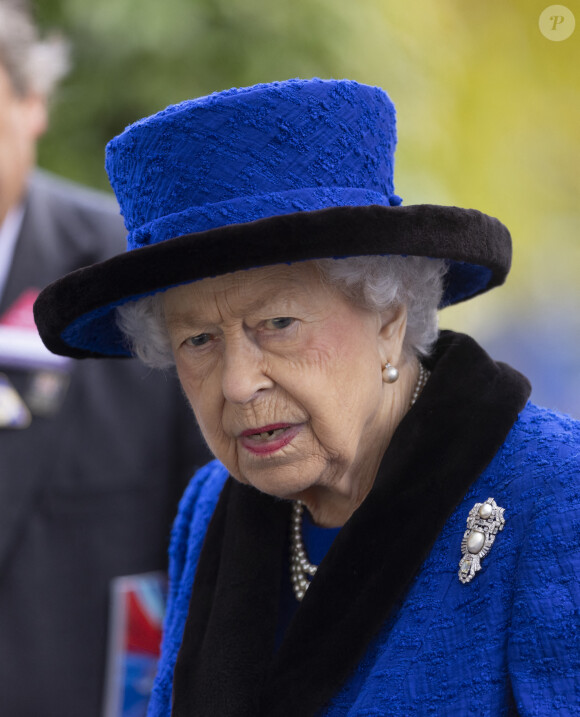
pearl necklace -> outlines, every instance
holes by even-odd
[[[301,602],[317,570],[317,566],[309,562],[302,537],[302,526],[304,507],[303,501],[294,501],[292,505],[290,547],[290,578],[295,598]],[[413,406],[429,378],[430,372],[420,363],[419,376],[410,402],[409,409]]]

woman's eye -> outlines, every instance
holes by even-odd
[[[186,344],[193,347],[200,347],[204,345],[211,340],[211,335],[207,333],[203,333],[196,336],[190,337],[186,340]]]
[[[281,330],[286,328],[292,324],[296,320],[291,317],[277,317],[265,321],[264,325],[266,329]]]

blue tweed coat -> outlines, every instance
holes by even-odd
[[[217,460],[197,473],[184,496],[174,530],[171,549],[171,587],[162,658],[148,715],[296,715],[429,715],[497,717],[501,715],[580,715],[580,423],[525,402],[529,389],[525,379],[505,365],[495,363],[469,338],[447,333],[442,336],[431,366],[433,374],[419,401],[402,422],[384,458],[371,494],[339,533],[289,627],[278,652],[274,648],[281,571],[286,570],[288,505],[233,482]],[[463,585],[458,578],[461,542],[470,508],[491,496],[505,511],[505,525],[472,581]]]

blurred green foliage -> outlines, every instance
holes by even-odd
[[[340,49],[348,34],[348,27],[332,2],[325,0],[296,0],[290,4],[266,3],[262,0],[100,0],[51,0],[37,4],[37,19],[46,28],[58,28],[73,41],[74,71],[63,85],[53,112],[52,129],[42,143],[40,161],[59,172],[96,186],[107,186],[101,160],[105,143],[128,124],[169,104],[233,86],[240,86],[294,76],[331,75],[340,59]]]

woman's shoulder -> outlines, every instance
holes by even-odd
[[[521,413],[518,421],[526,425],[534,426],[539,430],[556,435],[564,433],[576,434],[577,439],[580,438],[580,421],[568,415],[555,410],[539,406],[529,400]]]
[[[502,445],[479,479],[475,482],[466,496],[467,503],[474,498],[485,500],[484,492],[495,498],[499,505],[505,508],[506,521],[510,520],[514,549],[520,549],[523,536],[534,536],[532,541],[540,541],[545,532],[545,526],[549,523],[552,531],[568,532],[571,516],[580,516],[580,422],[564,414],[527,402]],[[465,510],[465,501],[461,508]]]
[[[177,515],[173,525],[170,549],[170,556],[177,565],[176,569],[180,571],[185,561],[188,548],[192,542],[201,543],[223,487],[229,475],[227,470],[218,460],[214,460],[197,470],[186,489],[180,502]]]
[[[539,407],[529,401],[516,421],[503,446],[503,453],[514,460],[518,460],[524,465],[537,470],[545,469],[552,474],[557,471],[580,466],[580,422],[571,417],[553,410]]]
[[[228,476],[228,472],[225,467],[219,460],[215,459],[196,471],[184,493],[180,506],[180,510],[196,502],[201,499],[208,500],[217,499]]]
[[[577,705],[580,646],[577,621],[580,598],[578,578],[580,567],[580,554],[577,531],[580,518],[580,423],[568,416],[529,403],[522,413],[504,447],[502,459],[505,475],[510,476],[509,495],[506,511],[505,544],[513,548],[513,597],[511,603],[511,619],[508,637],[508,658],[514,698],[522,714],[548,714],[558,699],[563,706]],[[509,534],[512,526],[513,540]]]
[[[539,407],[529,402],[524,408],[502,446],[472,491],[478,496],[487,490],[505,510],[505,519],[510,528],[501,538],[518,554],[537,555],[544,551],[552,556],[544,561],[546,565],[555,565],[558,545],[571,544],[575,541],[575,526],[580,518],[580,422],[555,411]],[[519,558],[520,570],[525,561]],[[580,558],[576,552],[575,560]]]
[[[176,525],[182,520],[189,525],[195,512],[201,512],[210,516],[212,514],[222,489],[229,474],[221,462],[215,459],[196,471],[185,491],[179,505]]]

